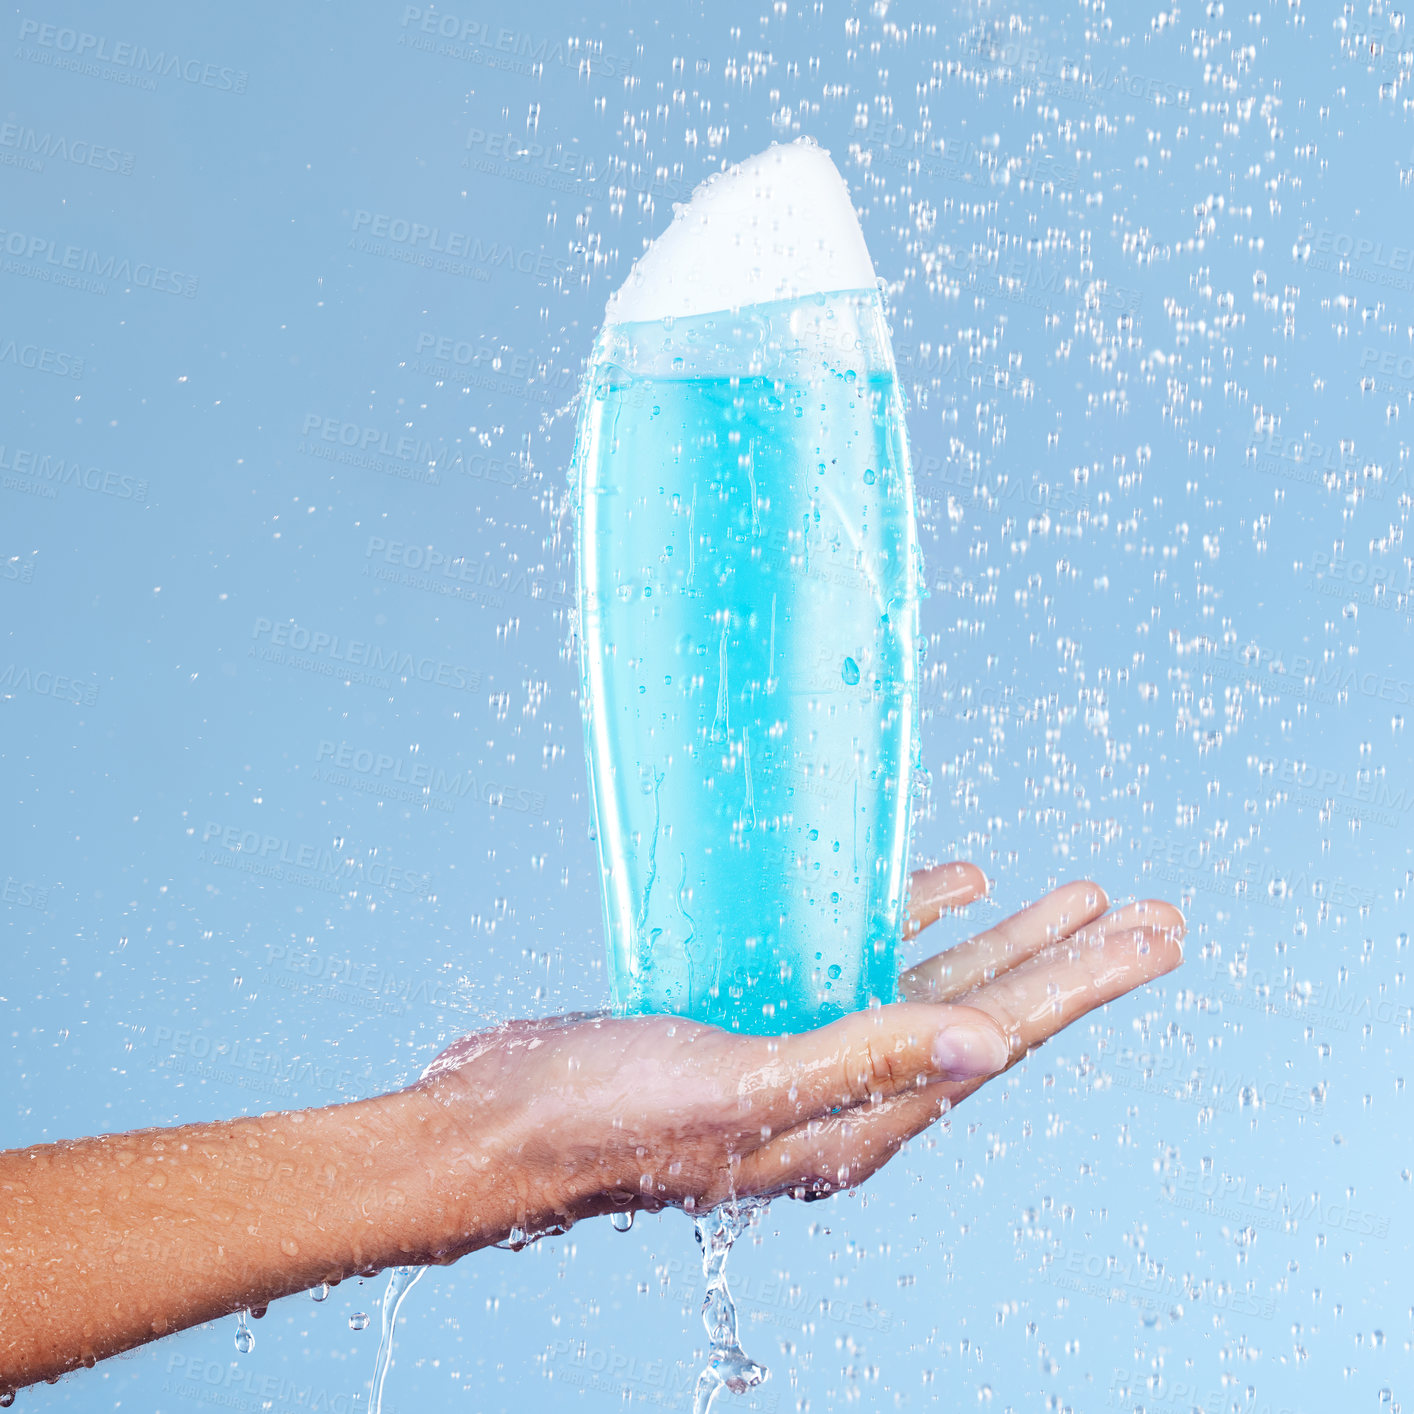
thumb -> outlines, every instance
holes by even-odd
[[[878,1098],[889,1098],[941,1079],[976,1079],[1004,1069],[1011,1056],[1006,1034],[989,1014],[971,1006],[901,1003],[851,1014],[818,1030],[778,1038],[771,1062],[747,1082],[761,1103],[752,1109],[775,1130]]]

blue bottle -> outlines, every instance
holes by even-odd
[[[895,995],[896,949],[905,903],[913,773],[918,761],[918,610],[922,572],[902,403],[877,283],[846,186],[823,149],[806,142],[773,148],[702,185],[611,300],[587,375],[571,478],[578,488],[577,578],[582,700],[615,1013],[674,1013],[742,1032],[773,1034],[806,1030]]]

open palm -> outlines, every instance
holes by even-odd
[[[675,1205],[699,1211],[732,1197],[784,1193],[814,1198],[858,1183],[879,1169],[903,1143],[1080,1016],[1180,965],[1183,916],[1165,901],[1145,900],[1111,910],[1100,886],[1081,880],[1061,886],[996,926],[911,968],[900,978],[900,1002],[851,1015],[813,1032],[777,1037],[736,1034],[674,1016],[559,1018],[516,1022],[462,1039],[442,1054],[420,1082],[466,1125],[467,1152],[518,1176],[521,1225],[529,1231],[604,1212]],[[958,862],[913,874],[907,938],[986,893],[986,879],[975,866]],[[477,1141],[489,1131],[498,1136],[494,1147]]]

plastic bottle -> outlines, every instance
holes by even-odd
[[[578,487],[578,592],[582,697],[615,1013],[671,1012],[747,1033],[799,1032],[895,995],[895,954],[906,893],[912,774],[918,755],[918,613],[921,567],[903,411],[879,290],[846,185],[822,148],[806,142],[773,148],[707,181],[648,250],[611,301],[588,370],[571,479]]]

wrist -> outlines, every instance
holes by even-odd
[[[428,1201],[428,1212],[443,1254],[434,1260],[448,1261],[467,1252],[511,1238],[515,1231],[536,1233],[623,1205],[623,1201],[605,1203],[600,1168],[575,1140],[572,1123],[553,1106],[544,1114],[543,1097],[495,1085],[471,1098],[469,1078],[453,1070],[421,1080],[404,1092],[410,1124],[419,1135],[418,1146],[436,1196]]]
[[[403,1161],[415,1175],[415,1195],[408,1225],[411,1239],[420,1250],[419,1262],[443,1263],[510,1238],[513,1229],[532,1230],[543,1225],[540,1185],[512,1137],[514,1126],[500,1106],[481,1106],[471,1115],[462,1087],[425,1079],[399,1092],[382,1097],[409,1152]],[[398,1258],[404,1264],[414,1259]]]

